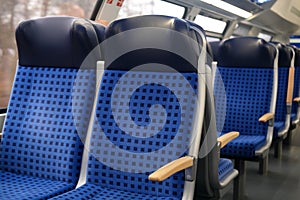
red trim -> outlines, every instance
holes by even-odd
[[[117,5],[118,7],[122,7],[124,0],[118,0]]]
[[[112,4],[113,2],[113,0],[107,0],[106,3],[108,4]]]

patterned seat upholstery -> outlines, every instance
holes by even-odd
[[[79,136],[86,133],[92,107],[88,105],[94,100],[87,94],[93,94],[95,74],[95,66],[91,66],[80,69],[82,63],[85,58],[99,43],[93,27],[85,20],[68,17],[48,17],[22,22],[19,26],[16,33],[19,55],[19,63],[9,104],[0,159],[0,192],[1,199],[47,199],[73,189],[78,181],[83,149],[83,144]],[[80,96],[73,95],[74,90],[82,91]],[[84,76],[78,76],[79,70],[83,71]],[[76,117],[75,113],[80,113],[80,117]]]
[[[293,99],[293,85],[289,85],[290,80],[291,76],[291,73],[294,73],[294,52],[293,48],[279,43],[274,43],[279,51],[278,72],[278,88],[276,108],[275,116],[274,131],[273,137],[274,143],[274,155],[276,158],[280,158],[282,154],[282,146],[283,140],[290,134],[288,134],[291,122],[291,115]],[[289,94],[288,90],[292,90],[290,96],[287,95]]]
[[[277,134],[282,133],[286,135],[288,128],[285,130],[286,117],[287,113],[287,101],[286,103],[287,97],[288,83],[289,73],[289,69],[291,66],[292,54],[292,50],[291,48],[279,43],[275,43],[279,51],[278,72],[278,84],[276,108],[275,114],[274,135],[274,139],[278,138],[279,137],[284,137]]]
[[[295,65],[294,63],[295,70],[294,89],[293,94],[293,98],[299,97],[300,95],[300,49],[296,47],[294,47],[295,55]],[[292,124],[293,124],[294,126],[297,121],[299,124],[299,120],[297,116],[298,110],[298,104],[297,102],[293,102],[292,106],[291,119]]]
[[[240,132],[240,136],[231,142],[222,149],[222,155],[230,157],[239,155],[239,157],[252,157],[255,155],[255,151],[262,147],[261,143],[263,138],[263,145],[266,143],[267,125],[258,121],[259,118],[265,113],[269,112],[271,100],[273,80],[273,68],[263,68],[259,70],[254,68],[224,67],[219,64],[218,69],[225,87],[226,92],[226,96],[218,95],[223,93],[223,88],[217,81],[215,84],[215,89],[216,103],[216,109],[217,119],[225,116],[225,123],[223,127],[222,133],[226,133],[235,130]],[[247,138],[247,141],[242,140]],[[216,79],[218,82],[220,79]]]
[[[274,125],[274,137],[278,137],[278,132],[282,130],[285,124],[284,121],[278,121],[280,122],[275,122]]]
[[[60,197],[52,198],[55,199],[70,199],[68,200],[75,199],[88,200],[92,199],[119,200],[171,200],[177,200],[177,198],[173,197],[159,197],[151,195],[137,193],[135,192],[130,192],[123,190],[116,189],[105,187],[100,187],[96,185],[88,183],[82,186],[75,190],[66,193],[59,196]]]
[[[211,64],[213,60],[216,60],[217,56],[218,43],[209,43],[207,50],[207,60],[206,60],[208,71],[211,73],[207,73],[206,84],[207,88],[206,99],[205,113],[204,122],[204,129],[202,133],[201,144],[197,177],[196,191],[195,194],[197,199],[206,199],[210,198],[212,199],[219,198],[226,192],[231,189],[231,183],[238,175],[238,171],[234,169],[234,165],[232,161],[228,159],[222,158],[220,160],[220,148],[219,143],[217,139],[220,135],[216,128],[215,109],[215,105],[214,100],[212,94],[213,87],[212,80],[213,70]],[[202,31],[202,28],[198,25],[193,22],[188,21],[188,23]]]
[[[234,157],[251,158],[255,157],[255,151],[259,149],[265,144],[266,138],[265,136],[261,135],[240,135],[240,136],[231,142],[222,149],[222,154],[227,156],[230,157]]]
[[[232,141],[221,150],[221,155],[226,157],[233,158],[240,160],[256,160],[254,159],[264,160],[266,156],[272,140],[273,128],[272,124],[259,122],[259,118],[266,113],[274,113],[275,109],[274,102],[276,102],[275,92],[276,84],[274,78],[276,71],[274,70],[276,54],[276,48],[270,44],[261,39],[253,37],[242,37],[238,38],[230,39],[224,41],[220,44],[219,51],[218,74],[216,74],[214,91],[216,102],[216,107],[217,121],[225,122],[217,127],[223,134],[232,131],[238,131],[241,136]]]
[[[297,120],[297,114],[295,113],[292,113],[291,116],[291,120],[292,122],[296,120]],[[293,110],[293,112],[297,112],[297,109],[293,109]],[[293,108],[296,107],[294,105],[296,103],[293,103]]]
[[[1,199],[23,199],[21,200],[28,199],[47,199],[50,197],[58,195],[68,191],[74,188],[74,183],[69,183],[71,182],[53,180],[31,176],[24,175],[13,173],[1,171],[0,174],[1,185],[0,186],[1,195]]]
[[[221,158],[219,162],[219,166],[218,167],[219,171],[218,176],[219,174],[219,179],[222,180],[228,176],[230,174],[231,174],[234,169],[233,165],[231,160],[227,159]]]
[[[193,51],[200,48],[198,42],[191,48],[191,39],[195,41],[201,38],[185,21],[173,17],[149,15],[113,21],[106,29],[106,39],[117,42],[119,49],[126,48],[127,52],[120,56],[116,56],[116,60],[108,64],[114,55],[106,53],[113,51],[114,44],[105,45],[105,60],[106,68],[103,73],[95,113],[95,118],[91,134],[85,183],[80,187],[68,193],[58,196],[52,199],[160,199],[181,199],[184,192],[185,176],[184,170],[177,173],[162,182],[155,182],[148,180],[149,174],[166,164],[178,158],[188,154],[191,137],[196,101],[195,96],[198,90],[197,60],[199,55]],[[193,61],[189,63],[171,51],[175,49],[177,44],[181,47],[187,45],[187,55],[192,55]],[[135,43],[139,46],[151,44],[152,48],[135,49]],[[171,37],[176,37],[176,32],[179,37],[183,36],[176,45]],[[148,30],[146,35],[138,32]],[[187,194],[193,196],[194,190]],[[164,43],[167,46],[159,46]],[[130,34],[126,35],[127,30]]]

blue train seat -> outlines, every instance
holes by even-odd
[[[150,15],[117,20],[111,23],[107,28],[104,49],[105,70],[100,73],[101,82],[95,108],[94,123],[90,133],[90,143],[86,143],[88,149],[86,166],[82,172],[81,180],[76,189],[52,199],[185,199],[193,199],[195,183],[195,176],[202,126],[205,95],[205,53],[200,46],[204,46],[202,35],[183,20],[171,17]],[[198,61],[200,54],[204,56],[200,63],[198,68]]]
[[[300,67],[299,69],[300,63],[300,50],[295,46],[288,46],[293,49],[294,53],[294,63],[292,63],[294,67],[294,84],[292,102],[292,107],[290,117],[290,125],[287,137],[285,141],[288,144],[292,144],[293,142],[294,135],[296,132],[295,130],[299,124],[300,114],[299,101],[300,103],[300,92],[299,88],[300,82],[299,83],[300,71]]]
[[[300,107],[299,109],[300,95],[300,49],[296,47],[293,47],[295,54],[295,61],[294,65],[295,69],[294,83],[293,98],[294,101],[293,102],[291,116],[291,120],[292,124],[291,125],[295,127],[298,123],[299,125],[300,115]]]
[[[251,37],[242,37],[225,40],[221,43],[219,49],[218,71],[219,75],[215,77],[214,90],[217,120],[225,122],[217,127],[221,134],[234,130],[239,132],[240,136],[232,141],[221,150],[221,156],[235,159],[235,166],[239,171],[239,182],[235,185],[239,185],[241,193],[243,193],[243,181],[245,170],[245,160],[255,161],[259,161],[260,165],[259,173],[265,173],[267,169],[268,158],[268,154],[273,135],[273,122],[275,110],[277,91],[277,68],[278,54],[276,48],[262,39]]]
[[[221,42],[222,41],[212,41],[214,42],[209,42],[210,45],[212,50],[213,55],[213,59],[214,61],[218,61],[218,54],[219,46]]]
[[[21,22],[16,31],[16,35],[19,57],[19,61],[8,108],[1,149],[0,160],[0,199],[47,199],[68,191],[74,189],[79,178],[83,149],[83,143],[79,137],[86,134],[92,108],[93,96],[88,94],[94,93],[95,66],[86,66],[84,60],[99,42],[93,26],[87,20],[69,17],[47,17]],[[76,90],[81,90],[81,95],[77,96],[72,94]],[[80,69],[85,76],[77,77]],[[72,114],[81,113],[76,117]]]
[[[204,128],[202,134],[201,144],[197,176],[196,193],[195,191],[196,199],[210,198],[213,199],[221,199],[231,186],[231,182],[237,177],[238,171],[234,167],[233,162],[229,159],[224,158],[220,158],[220,149],[224,147],[230,141],[239,136],[239,132],[230,132],[220,137],[217,134],[214,103],[213,92],[213,84],[212,80],[213,76],[213,72],[212,63],[214,59],[214,55],[215,47],[211,47],[209,42],[207,49],[207,57],[206,62],[207,66],[206,81],[207,90],[206,97],[206,101],[204,123]],[[200,26],[190,21],[187,21],[190,25],[204,32]],[[234,192],[240,193],[235,188],[234,187]]]
[[[290,120],[292,105],[292,97],[293,85],[289,85],[289,79],[293,79],[294,73],[294,60],[293,53],[294,53],[292,48],[282,44],[278,43],[273,43],[279,51],[278,72],[278,87],[276,107],[275,115],[273,140],[274,142],[274,155],[276,158],[280,158],[282,154],[282,144],[283,140],[287,137],[290,124]],[[291,90],[291,91],[288,98],[288,91]]]

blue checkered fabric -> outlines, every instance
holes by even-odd
[[[192,126],[196,101],[192,96],[196,94],[197,84],[197,74],[193,73],[153,72],[106,70],[101,83],[95,121],[92,134],[88,167],[87,184],[78,189],[56,198],[59,199],[70,199],[74,198],[85,199],[181,199],[183,193],[184,177],[184,171],[179,172],[162,182],[153,182],[148,180],[148,175],[160,167],[186,154],[190,143]]]
[[[230,156],[247,158],[255,156],[255,151],[265,143],[265,136],[267,133],[267,124],[259,122],[258,119],[264,114],[269,112],[272,93],[273,79],[273,68],[254,68],[222,67],[218,67],[222,79],[215,79],[215,87],[214,91],[217,104],[216,105],[216,113],[217,121],[225,116],[225,122],[221,132],[226,133],[232,131],[236,131],[240,132],[240,137],[231,142],[221,150],[221,154],[225,156]],[[220,94],[224,94],[224,86],[225,88],[226,96]]]
[[[300,66],[295,66],[295,78],[294,85],[293,98],[299,97],[300,96],[299,92],[300,86]],[[292,112],[291,119],[294,120],[295,120],[296,114],[297,114],[298,104],[297,102],[293,102],[292,107]]]
[[[97,122],[103,130],[106,137],[117,147],[125,151],[120,157],[115,156],[118,152],[111,146],[105,147],[105,143],[99,134],[99,130],[94,131],[92,139],[91,156],[89,162],[88,182],[107,187],[145,194],[161,196],[172,196],[180,198],[182,196],[183,188],[184,172],[179,173],[160,183],[154,183],[148,180],[149,173],[130,173],[127,169],[134,168],[134,166],[143,166],[144,169],[158,169],[161,161],[165,164],[185,154],[189,144],[194,112],[195,103],[191,97],[195,91],[197,84],[197,75],[193,73],[188,73],[184,74],[176,73],[140,72],[128,72],[113,70],[115,71],[106,71],[103,80],[99,97],[97,109]],[[184,133],[175,144],[166,151],[154,158],[145,153],[157,151],[168,145],[175,137],[178,133]],[[107,166],[100,162],[95,158],[104,156],[98,153],[98,151],[102,153],[108,157]],[[138,164],[130,162],[131,157],[137,154],[146,155],[141,157]],[[115,110],[122,115],[119,116],[121,123],[117,125],[112,110]],[[157,104],[163,106],[155,111],[150,119],[151,107]],[[123,172],[112,168],[114,166],[118,165],[118,161],[122,163]],[[189,81],[185,82],[193,87],[190,91],[187,86],[181,82],[183,78]],[[121,77],[126,77],[120,86],[116,86]],[[136,122],[137,127],[128,127],[131,121]],[[177,96],[169,88],[173,88],[181,96]],[[148,126],[149,129],[145,131],[139,127]],[[124,104],[124,100],[129,99],[129,105]],[[154,130],[154,135],[146,135],[153,130]],[[113,95],[113,88],[117,91]],[[139,87],[135,89],[136,85],[142,85]],[[167,117],[164,123],[163,117]],[[127,115],[122,113],[130,112]],[[161,113],[165,110],[166,114]],[[146,80],[148,83],[144,84]],[[114,97],[115,101],[111,99]]]
[[[275,115],[274,134],[274,138],[278,137],[278,132],[284,127],[284,123],[286,118],[286,104],[287,90],[288,84],[289,68],[281,67],[282,68],[278,68],[278,79],[279,81],[277,95],[276,108]]]
[[[81,107],[80,102],[84,101],[88,102],[89,97],[82,93],[82,99],[77,101],[73,106],[72,101],[72,93],[74,89],[79,91],[84,90],[89,93],[88,89],[92,83],[92,76],[81,76],[81,81],[82,85],[73,88],[78,70],[73,68],[29,67],[19,66],[17,72],[9,105],[4,132],[2,151],[0,155],[1,176],[1,193],[6,195],[1,199],[31,199],[48,198],[66,191],[72,189],[77,182],[81,165],[81,159],[83,148],[83,144],[80,139],[74,122],[82,124],[78,128],[79,131],[86,132],[88,122],[86,120],[90,114],[90,107]],[[81,117],[73,117],[74,112],[81,113]]]
[[[60,199],[71,200],[77,199],[84,200],[179,200],[178,198],[172,197],[158,197],[150,195],[142,194],[131,192],[109,188],[99,186],[92,184],[86,184],[81,187],[75,190],[66,193],[51,199],[52,200],[62,200]]]
[[[232,161],[228,159],[222,158],[219,161],[218,170],[219,180],[221,180],[225,178],[230,174],[231,174],[231,173],[234,168]]]
[[[292,123],[295,119],[296,120],[297,115],[294,113],[292,113],[291,116],[291,121]]]
[[[46,199],[61,194],[70,190],[74,188],[76,184],[62,181],[58,181],[47,179],[23,175],[7,172],[0,171],[0,193],[1,191],[0,198],[2,200],[9,200],[13,199],[26,200],[40,199],[38,200]]]
[[[274,138],[278,137],[278,132],[280,132],[283,128],[285,124],[285,122],[275,122],[274,125],[274,130],[273,134]]]
[[[276,107],[275,118],[275,122],[280,122],[285,121],[286,117],[286,104],[287,90],[288,84],[289,68],[278,68],[278,82],[279,80],[277,95]]]
[[[255,151],[262,147],[265,143],[266,141],[266,137],[262,135],[256,135],[258,136],[250,135],[240,135],[240,136],[226,145],[221,151],[221,155],[223,156],[235,158],[235,157],[242,158],[251,158],[255,157]]]

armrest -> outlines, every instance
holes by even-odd
[[[293,99],[293,101],[298,102],[300,102],[300,97],[297,97]]]
[[[239,136],[239,132],[230,132],[228,133],[227,133],[219,137],[217,140],[220,144],[220,146],[219,144],[220,148],[223,148],[225,146],[231,141]]]
[[[294,72],[295,68],[294,67],[290,67],[289,70],[288,84],[287,93],[286,102],[289,104],[293,103],[292,102],[293,97],[294,81]]]
[[[187,156],[180,158],[171,162],[160,168],[151,174],[149,175],[148,179],[152,181],[155,181],[160,182],[166,179],[172,175],[180,171],[188,168],[193,166],[194,161],[193,157]]]
[[[266,122],[272,119],[274,119],[274,113],[267,113],[265,114],[261,117],[259,119],[260,122]]]

